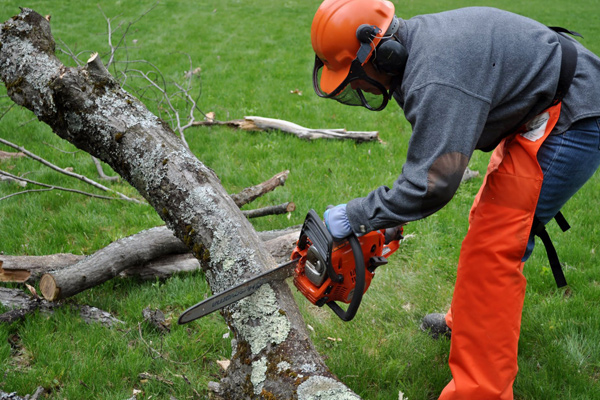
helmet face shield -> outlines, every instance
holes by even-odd
[[[379,82],[367,75],[358,59],[356,59],[352,62],[349,73],[339,86],[329,93],[322,90],[320,86],[322,72],[325,64],[316,55],[313,73],[313,86],[316,93],[319,97],[333,99],[343,104],[354,106],[363,106],[372,111],[379,111],[385,108],[389,99],[389,94],[386,88]]]

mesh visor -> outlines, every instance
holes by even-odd
[[[333,99],[343,104],[354,106],[363,106],[374,111],[381,111],[387,104],[389,95],[386,89],[382,84],[368,76],[357,59],[352,62],[348,75],[340,85],[329,94],[320,89],[321,74],[325,64],[316,56],[313,74],[313,86],[316,94],[320,97]]]

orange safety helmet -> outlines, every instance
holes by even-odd
[[[321,90],[326,93],[331,93],[340,86],[350,73],[351,65],[361,47],[361,43],[357,37],[357,29],[364,24],[370,25],[379,28],[375,35],[370,38],[371,43],[370,50],[361,62],[363,66],[372,55],[373,51],[385,34],[394,19],[395,6],[390,1],[384,0],[325,0],[317,10],[311,28],[311,37],[312,45],[317,57],[321,60],[324,65],[320,75],[319,84]]]

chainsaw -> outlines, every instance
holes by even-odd
[[[257,291],[262,285],[275,280],[283,280],[293,275],[294,285],[311,303],[320,307],[326,305],[331,308],[338,317],[345,321],[351,321],[358,311],[363,295],[369,287],[377,267],[387,264],[387,258],[399,248],[399,243],[402,238],[403,228],[399,227],[373,231],[359,237],[353,234],[340,241],[335,241],[315,211],[311,209],[305,219],[296,246],[291,255],[291,260],[279,265],[275,268],[209,298],[185,310],[178,320],[178,324],[184,324],[204,316],[242,299]],[[338,302],[348,304],[345,311]]]

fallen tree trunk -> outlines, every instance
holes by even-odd
[[[141,102],[120,88],[96,56],[90,59],[86,65],[78,68],[65,67],[54,55],[55,45],[48,21],[30,9],[22,9],[21,13],[3,24],[0,33],[0,76],[12,101],[31,110],[59,136],[108,164],[144,197],[200,261],[213,292],[219,292],[275,266],[275,262],[248,221],[225,191],[216,175],[192,154],[170,128],[145,108]],[[315,350],[291,292],[285,282],[274,282],[265,285],[253,295],[224,309],[222,314],[233,332],[236,345],[231,363],[219,387],[219,396],[229,399],[354,399],[359,397],[334,377]],[[281,368],[279,360],[286,360],[285,368]]]
[[[94,260],[104,260],[103,264],[96,262],[91,268],[98,271],[103,269],[112,268],[123,271],[119,274],[126,276],[133,276],[143,279],[164,279],[176,273],[196,270],[200,268],[199,261],[194,257],[180,240],[176,238],[167,227],[155,227],[152,235],[133,235],[120,241],[119,246],[111,246],[110,250],[102,249],[98,251],[105,253],[103,257],[94,257]],[[57,271],[65,269],[77,270],[79,264],[86,256],[67,253],[61,253],[44,256],[16,256],[0,255],[0,282],[28,283],[32,284],[38,281],[45,274],[52,274]],[[288,260],[299,236],[300,226],[277,231],[258,232],[259,237],[265,242],[265,246],[274,258],[280,262]],[[142,254],[149,243],[142,243],[152,237],[162,244],[156,247],[152,254],[160,254],[146,263],[135,264],[134,260],[143,260],[146,256]],[[102,279],[90,282],[88,277],[88,285],[95,286],[104,282]],[[105,277],[110,279],[111,275],[107,273],[94,273],[95,277]],[[131,264],[121,265],[128,260]],[[61,271],[68,275],[69,271]]]

